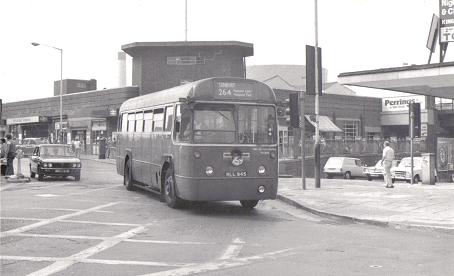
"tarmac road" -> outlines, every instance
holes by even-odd
[[[197,205],[193,204],[182,210],[170,209],[155,196],[141,191],[127,192],[113,165],[84,159],[82,178],[78,183],[69,178],[39,182],[35,179],[29,183],[1,183],[1,275],[217,275],[448,275],[454,275],[454,237],[452,233],[386,228],[318,217],[278,201],[263,201],[252,211],[243,210],[238,202],[216,202]]]

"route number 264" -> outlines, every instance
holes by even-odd
[[[218,88],[218,95],[221,96],[231,96],[232,94],[231,90],[229,89],[224,89],[220,88],[219,90]]]

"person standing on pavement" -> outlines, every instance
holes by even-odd
[[[6,140],[5,138],[1,138],[0,141],[0,159],[1,173],[0,175],[3,176],[6,174]]]
[[[386,185],[386,188],[394,188],[392,181],[391,173],[390,170],[392,166],[392,163],[395,157],[395,155],[394,151],[390,146],[390,142],[385,140],[384,144],[383,155],[381,162],[384,169],[384,181]]]
[[[80,157],[81,148],[81,144],[78,138],[77,137],[73,143],[74,148],[75,152],[75,156],[78,157]]]
[[[11,134],[7,134],[6,137],[7,141],[6,144],[6,148],[5,152],[7,161],[6,174],[5,172],[6,177],[10,177],[10,176],[14,175],[13,161],[16,156],[16,149],[15,144],[12,138],[12,136]]]

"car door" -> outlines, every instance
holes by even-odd
[[[362,164],[361,160],[357,159],[355,159],[354,162],[354,170],[353,175],[357,177],[359,177],[364,176],[363,171]]]

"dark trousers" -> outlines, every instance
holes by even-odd
[[[7,176],[14,175],[14,173],[13,162],[14,158],[7,158],[6,177]]]

